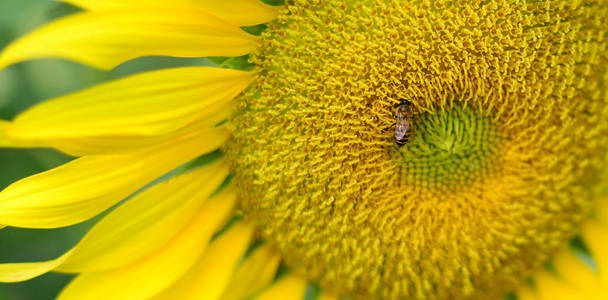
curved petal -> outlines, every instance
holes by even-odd
[[[155,179],[202,154],[215,150],[229,138],[229,131],[224,128],[215,128],[202,132],[196,132],[137,152],[121,155],[96,155],[79,158],[56,168],[21,180],[11,185],[0,193],[0,224],[17,227],[38,228],[50,228],[66,226],[86,220],[102,212]]]
[[[268,22],[274,20],[278,14],[278,8],[266,5],[258,0],[171,0],[165,0],[152,2],[148,0],[63,0],[63,1],[92,11],[113,9],[120,8],[126,9],[129,7],[136,9],[142,7],[149,7],[150,5],[167,6],[190,6],[196,9],[201,9],[209,12],[217,16],[240,26],[249,26]]]
[[[94,154],[130,150],[159,143],[191,131],[212,126],[226,119],[233,111],[232,99],[246,88],[254,78],[254,73],[228,69],[205,67],[185,67],[144,73],[94,87],[83,91],[53,99],[34,106],[15,118],[12,124],[4,122],[0,124],[0,144],[3,135],[14,141],[42,141],[72,155]]]
[[[591,268],[578,258],[570,251],[564,251],[559,254],[552,260],[555,269],[563,281],[577,289],[582,295],[592,290],[592,294],[598,294],[593,292],[602,290],[602,287],[598,283],[598,274],[595,274]],[[591,299],[588,295],[585,299]]]
[[[169,180],[156,185],[137,195],[111,212],[95,225],[75,247],[57,259],[43,262],[0,264],[0,282],[8,282],[23,281],[39,276],[52,270],[66,272],[96,271],[120,267],[133,262],[146,256],[164,245],[181,231],[193,218],[210,195],[221,183],[229,172],[225,163],[218,163]],[[233,189],[227,189],[216,196],[221,202],[236,202],[236,194]]]
[[[211,243],[199,261],[175,284],[155,297],[157,299],[218,299],[231,277],[237,264],[242,257],[250,242],[253,234],[253,227],[247,224],[239,223],[232,226],[228,231],[221,235]]]
[[[266,244],[254,250],[243,262],[238,268],[223,293],[221,300],[236,300],[249,299],[270,284],[274,278],[280,261],[280,257],[270,245]]]
[[[63,255],[56,259],[42,262],[20,263],[10,263],[0,264],[0,282],[18,282],[27,280],[39,276],[52,270],[64,262],[71,254],[73,250],[70,250]]]
[[[576,289],[566,282],[558,278],[546,271],[544,271],[535,276],[535,281],[537,289],[538,294],[541,299],[569,300],[580,299],[587,299],[581,291]]]
[[[240,56],[250,52],[258,46],[257,38],[244,32],[235,25],[201,10],[178,7],[144,7],[134,9],[120,9],[81,13],[63,18],[46,25],[9,45],[0,56],[0,69],[12,64],[36,58],[62,58],[77,61],[97,68],[109,70],[124,62],[138,57],[147,56],[201,57],[206,56]]]
[[[11,125],[11,122],[4,120],[0,120],[0,148],[27,148],[46,147],[43,143],[37,141],[27,140],[23,140],[16,138],[12,137],[8,134],[8,130]]]
[[[570,249],[566,249],[560,252],[552,261],[556,272],[541,271],[533,277],[535,283],[533,287],[527,285],[520,288],[517,292],[518,299],[527,300],[577,300],[581,299],[590,300],[599,300],[608,299],[608,277],[606,271],[608,267],[607,261],[608,245],[606,241],[606,236],[608,236],[608,225],[601,220],[589,220],[582,225],[582,236],[591,253],[595,264],[594,266],[590,265],[582,260]]]
[[[197,217],[178,235],[163,248],[143,259],[122,268],[105,271],[84,273],[75,278],[61,293],[58,297],[59,300],[74,299],[102,300],[121,299],[148,299],[176,281],[182,276],[194,265],[206,248],[214,232],[218,230],[224,224],[231,214],[236,201],[228,201],[224,198],[214,197],[206,202]]]
[[[306,282],[301,278],[293,274],[289,274],[281,278],[275,283],[271,286],[265,290],[264,290],[262,294],[255,298],[257,300],[300,300],[304,299],[305,294],[306,290]]]
[[[122,136],[139,135],[143,136],[165,134],[180,128],[192,122],[203,114],[205,109],[219,103],[224,103],[235,97],[251,83],[255,73],[227,69],[208,67],[185,67],[143,73],[112,82],[99,85],[83,91],[53,99],[34,106],[16,117],[12,125],[5,131],[13,137],[23,139],[40,139],[81,138],[111,135]]]
[[[138,151],[144,148],[164,143],[196,131],[203,133],[218,131],[210,127],[230,117],[234,112],[233,108],[231,103],[212,108],[204,111],[209,116],[188,125],[174,132],[157,136],[119,136],[113,135],[93,137],[66,139],[54,139],[48,141],[48,146],[57,149],[69,155],[77,157],[89,155],[96,155],[105,154],[109,155],[116,154],[124,154]]]
[[[62,265],[54,269],[63,272],[86,272],[110,269],[120,267],[133,262],[159,248],[181,231],[200,209],[203,204],[220,185],[229,173],[229,168],[225,162],[219,162],[159,184],[137,195],[110,213],[94,226],[77,245],[72,254]],[[236,196],[234,191],[230,189],[218,196],[224,201],[233,202]]]

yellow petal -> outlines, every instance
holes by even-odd
[[[99,85],[83,91],[53,99],[34,106],[18,116],[7,130],[12,137],[23,139],[46,140],[96,137],[112,135],[125,138],[132,136],[152,136],[170,133],[189,124],[205,115],[207,110],[218,104],[227,103],[248,86],[254,77],[254,73],[227,69],[207,67],[184,67],[143,73],[109,83]]]
[[[150,5],[161,6],[190,6],[196,9],[202,9],[224,19],[240,26],[246,26],[264,23],[274,20],[278,14],[278,8],[266,5],[258,0],[177,0],[170,1],[168,0],[161,1],[137,0],[63,0],[63,1],[92,11],[113,9],[131,7],[131,9],[137,9],[141,7],[149,7]]]
[[[229,173],[228,165],[223,161],[159,184],[139,194],[111,212],[92,228],[78,244],[69,258],[55,270],[65,272],[79,272],[104,270],[123,266],[151,253],[165,244],[186,226],[192,219],[201,206],[220,185]],[[235,193],[231,188],[229,192],[217,195],[226,201],[234,201]]]
[[[582,296],[585,294],[580,291],[574,288],[570,285],[562,280],[558,279],[554,275],[547,272],[541,272],[534,277],[538,293],[540,299],[563,300],[587,299],[589,298]]]
[[[69,59],[103,69],[109,70],[126,61],[143,56],[165,56],[188,57],[219,56],[240,56],[250,52],[258,46],[257,38],[246,33],[235,25],[201,10],[178,7],[167,7],[157,8],[144,6],[136,9],[120,9],[81,13],[63,18],[44,26],[9,45],[0,56],[0,69],[12,64],[32,59],[49,57]]]
[[[51,228],[71,225],[88,219],[100,213],[141,188],[153,180],[202,154],[215,150],[225,142],[229,136],[229,132],[223,128],[217,128],[211,131],[201,133],[197,132],[133,153],[121,155],[96,155],[82,157],[56,168],[21,180],[11,185],[0,193],[0,224],[17,227],[38,228]]]
[[[100,299],[104,300],[123,299],[148,299],[164,289],[181,277],[194,265],[206,248],[213,233],[220,228],[231,214],[235,203],[234,198],[227,202],[225,197],[213,197],[205,203],[199,215],[177,236],[161,249],[147,257],[123,268],[97,272],[83,273],[73,280],[59,295],[58,300],[84,299],[91,300]]]
[[[42,141],[73,156],[108,153],[119,153],[160,143],[191,131],[200,130],[214,125],[230,116],[233,111],[233,105],[230,100],[249,85],[254,76],[251,72],[205,67],[186,67],[145,73],[94,87],[90,89],[44,102],[19,115],[11,125],[5,123],[3,131],[13,139]]]
[[[584,291],[596,291],[600,290],[597,279],[597,274],[596,274],[570,251],[566,250],[561,252],[555,257],[552,260],[554,267],[562,279],[578,289]]]
[[[230,281],[220,300],[236,300],[249,299],[267,286],[273,280],[280,261],[280,257],[270,245],[265,245],[258,248],[244,260],[244,262],[240,265]]]
[[[133,152],[140,150],[144,148],[163,143],[197,131],[203,134],[213,134],[218,129],[210,128],[211,124],[216,124],[220,121],[226,120],[234,111],[231,103],[219,107],[204,111],[211,115],[179,129],[172,133],[155,136],[120,136],[112,135],[96,137],[91,137],[67,139],[52,139],[47,142],[50,147],[57,149],[69,155],[77,157],[88,155],[111,154],[121,154]]]
[[[271,286],[265,290],[262,294],[255,298],[257,300],[300,300],[304,299],[305,295],[306,287],[306,282],[301,278],[295,275],[291,274],[283,277]]]
[[[199,261],[175,285],[170,287],[155,298],[158,299],[218,299],[223,291],[232,275],[237,264],[246,250],[249,244],[253,234],[253,227],[247,224],[239,223],[234,225],[225,233],[212,242]]]
[[[0,148],[25,148],[44,147],[45,145],[40,142],[28,140],[21,140],[17,138],[12,137],[8,135],[7,130],[11,125],[10,121],[0,120]]]
[[[50,271],[65,261],[71,254],[73,250],[70,250],[63,255],[56,259],[42,262],[22,263],[12,263],[0,264],[0,282],[16,282],[28,280],[41,275]]]
[[[527,286],[520,287],[517,292],[517,299],[520,300],[540,300],[539,295],[530,287],[526,285]]]
[[[67,272],[102,270],[120,267],[146,256],[164,245],[176,235],[191,221],[212,192],[221,184],[228,172],[226,164],[222,162],[180,176],[156,185],[137,195],[111,212],[95,225],[75,247],[59,258],[45,262],[0,264],[0,282],[11,282],[27,280],[39,276],[52,270]],[[230,187],[217,195],[219,201],[230,203],[236,201],[236,192]]]
[[[597,265],[599,270],[604,274],[608,273],[608,239],[606,238],[608,235],[608,226],[598,221],[588,221],[583,224],[582,229],[582,235],[584,239],[587,246],[588,246],[592,256]]]

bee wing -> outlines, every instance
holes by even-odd
[[[409,130],[410,126],[410,124],[405,120],[400,120],[396,123],[395,130],[395,139],[399,141],[405,138]]]

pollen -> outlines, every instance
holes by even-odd
[[[229,123],[234,136],[225,149],[235,172],[234,180],[240,192],[240,211],[256,225],[261,236],[274,244],[293,269],[339,295],[365,299],[497,299],[520,283],[572,237],[594,203],[594,187],[606,168],[608,100],[608,1],[396,1],[374,0],[346,1],[288,0],[280,17],[262,34],[262,46],[250,56],[260,78],[236,100],[239,112]],[[403,146],[396,145],[394,137],[395,111],[402,98],[411,102],[413,135]]]

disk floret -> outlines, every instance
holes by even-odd
[[[262,36],[263,45],[251,58],[261,76],[237,101],[240,113],[230,121],[234,137],[226,149],[236,173],[235,181],[241,192],[241,212],[259,226],[262,236],[275,244],[294,269],[338,294],[370,299],[498,299],[549,258],[556,249],[565,246],[592,205],[593,188],[606,164],[607,108],[608,58],[608,6],[607,2],[451,1],[415,2],[374,0],[348,1],[288,1],[283,14]],[[394,143],[395,109],[402,99],[409,99],[413,111],[414,135],[402,146]]]

